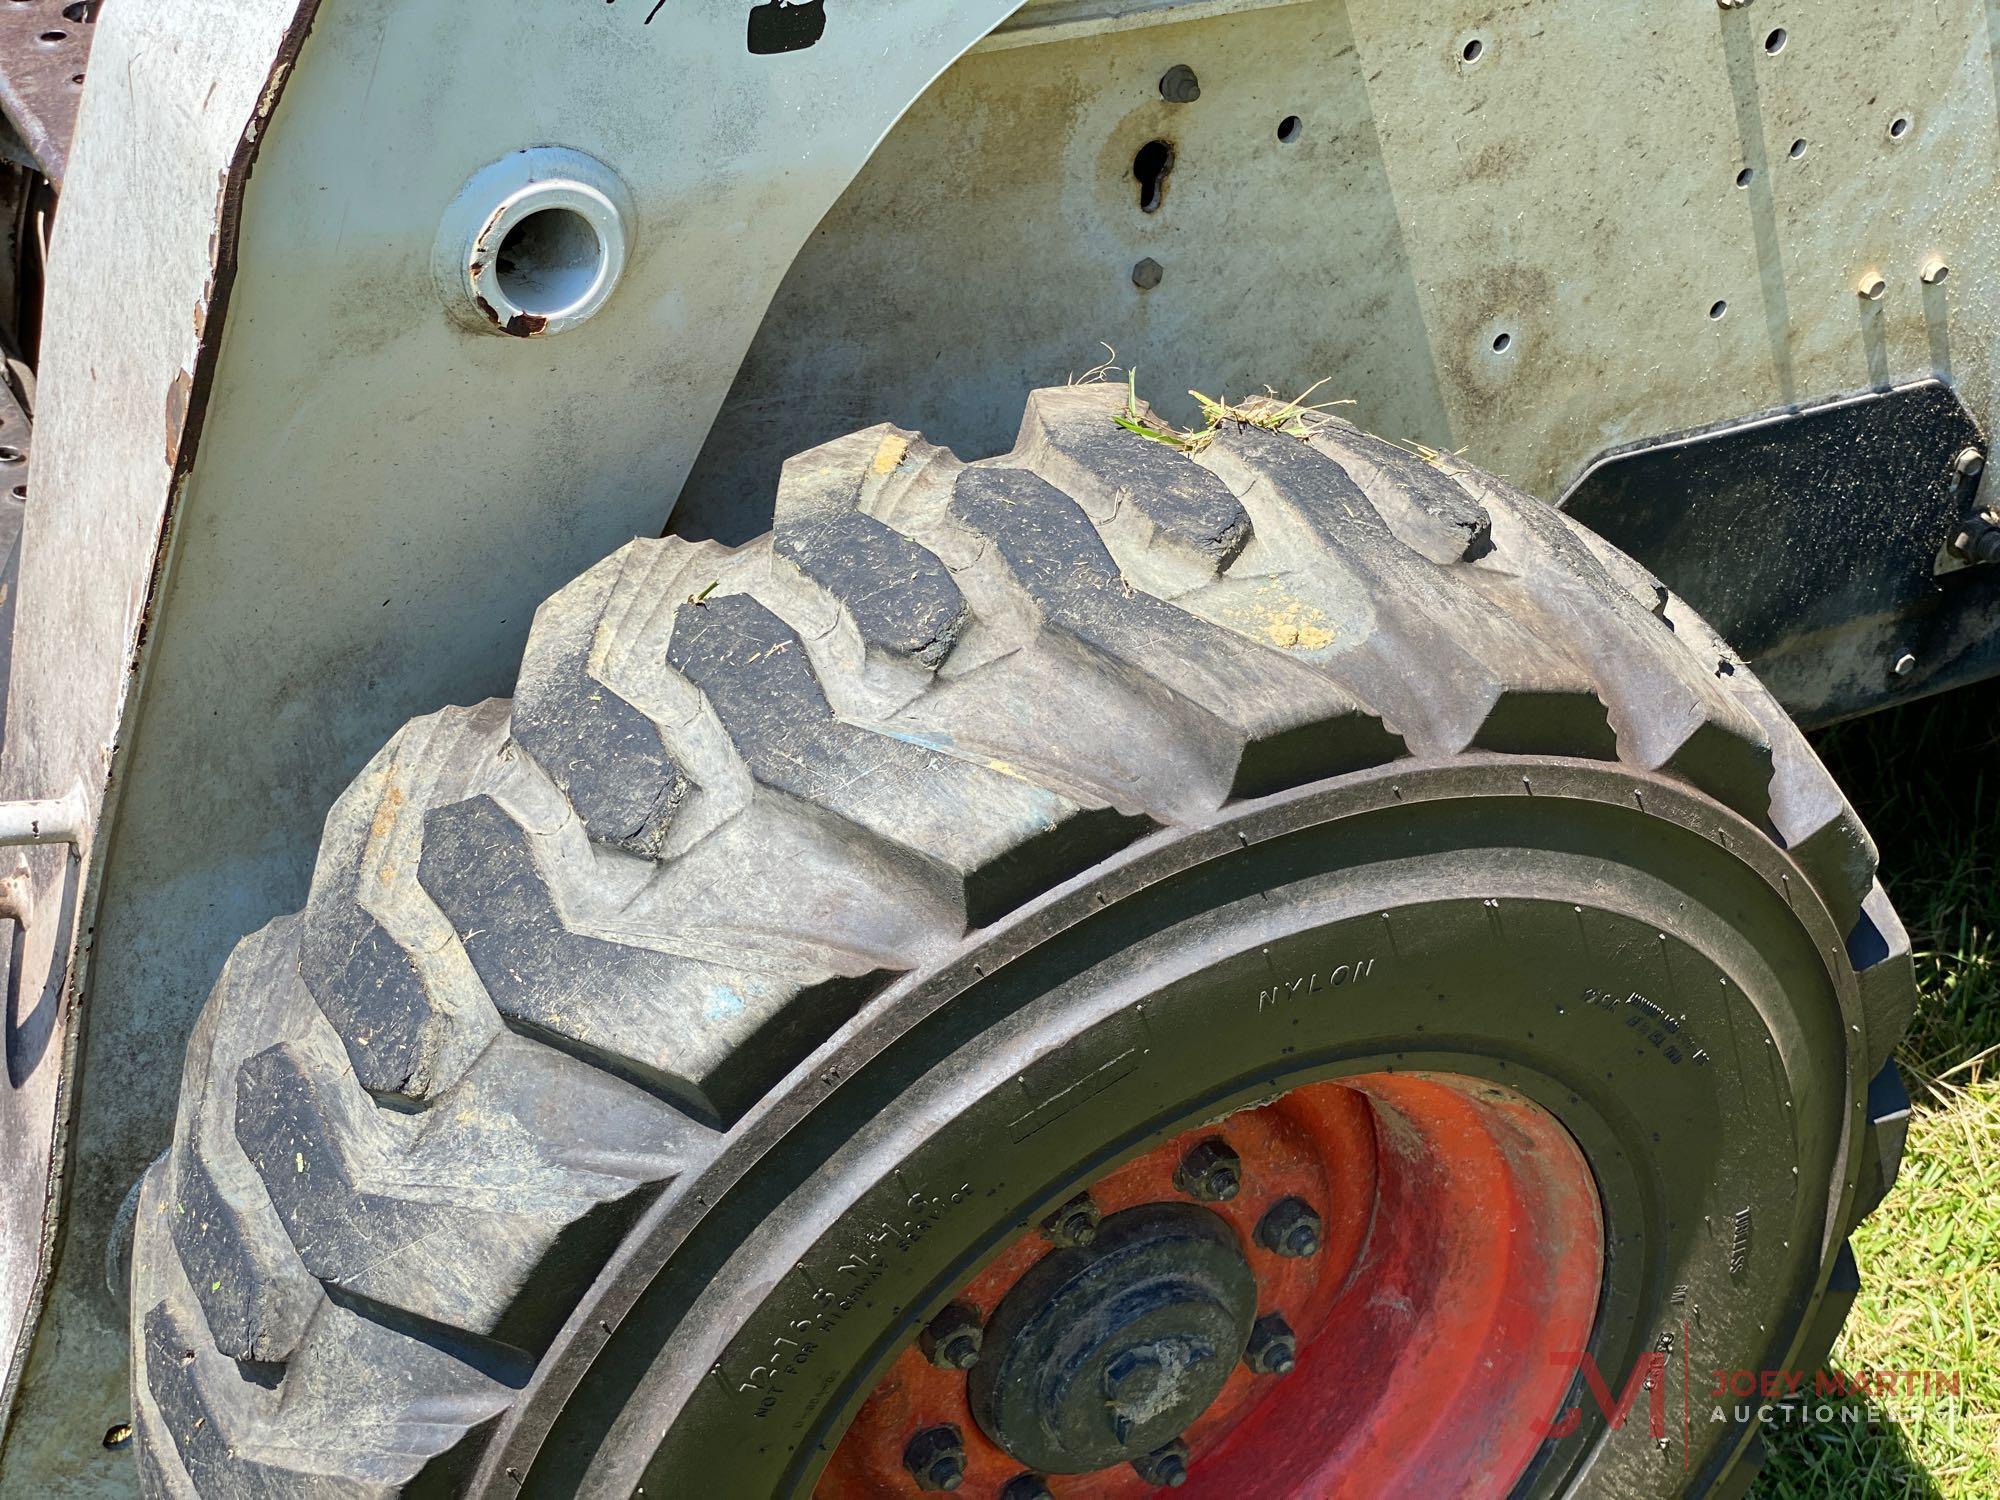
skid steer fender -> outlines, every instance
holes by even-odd
[[[775,289],[811,229],[928,81],[1014,9],[1013,0],[884,0],[809,37],[812,6],[755,6],[748,0],[497,3],[493,0],[165,0],[107,9],[99,26],[52,253],[1,797],[32,801],[83,786],[87,816],[77,845],[21,850],[5,1088],[0,1093],[0,1338],[8,1352],[0,1490],[49,1495],[114,1493],[134,1482],[129,1456],[114,1450],[129,1408],[122,1315],[106,1285],[120,1203],[168,1132],[183,1042],[194,1012],[234,938],[302,896],[317,825],[337,789],[398,722],[438,701],[506,690],[535,601],[625,537],[658,531]],[[584,153],[616,180],[630,250],[616,294],[619,315],[550,339],[531,323],[481,329],[442,315],[435,261],[448,208],[493,163],[546,146]]]

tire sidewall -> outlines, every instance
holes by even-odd
[[[1583,1149],[1604,1206],[1605,1277],[1587,1357],[1615,1400],[1646,1353],[1663,1355],[1665,1431],[1655,1434],[1647,1389],[1614,1431],[1581,1365],[1570,1390],[1575,1429],[1546,1442],[1519,1493],[1680,1494],[1715,1476],[1746,1436],[1700,1400],[1716,1371],[1780,1366],[1822,1284],[1853,1175],[1848,1146],[1860,1108],[1857,998],[1830,920],[1789,865],[1747,824],[1704,798],[1602,766],[1504,763],[1368,776],[1231,810],[1227,828],[1146,848],[1025,914],[1032,942],[965,958],[950,998],[867,1014],[799,1073],[823,1092],[730,1188],[682,1197],[708,1200],[614,1343],[647,1368],[609,1414],[558,1428],[595,1478],[620,1470],[653,1493],[802,1494],[890,1359],[985,1261],[1077,1189],[1176,1133],[1312,1081],[1392,1070],[1487,1078],[1548,1108]]]

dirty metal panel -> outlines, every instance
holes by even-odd
[[[123,1312],[105,1290],[106,1251],[119,1204],[168,1137],[186,1035],[232,943],[301,902],[326,808],[406,717],[509,690],[535,604],[635,533],[657,533],[774,290],[805,238],[911,99],[1013,8],[1014,0],[893,0],[827,8],[822,35],[754,24],[752,0],[203,0],[112,5],[99,24],[96,70],[121,87],[88,89],[56,232],[11,714],[38,732],[9,734],[1,777],[12,797],[112,788],[86,870],[84,999],[40,1066],[81,1058],[59,1093],[60,1245],[28,1248],[0,1292],[9,1329],[36,1317],[42,1272],[55,1266],[0,1460],[0,1493],[102,1496],[131,1486],[132,1464],[99,1440],[129,1413]],[[553,141],[592,155],[625,179],[637,226],[622,282],[602,316],[557,337],[509,338],[456,323],[432,276],[441,220],[465,183],[496,159]],[[40,1225],[40,1208],[6,1204],[7,1222]],[[43,869],[38,888],[59,908],[57,871]]]
[[[2000,569],[1990,565],[1937,574],[1939,550],[1972,508],[1977,487],[1956,473],[1956,456],[1985,442],[1950,388],[1928,381],[1630,447],[1595,464],[1562,501],[1567,511],[1643,562],[1722,634],[1802,723],[1816,725],[1989,675],[2000,665]]]
[[[781,291],[681,503],[676,530],[737,539],[764,528],[776,466],[795,449],[888,418],[973,456],[1008,446],[1024,389],[1092,367],[1110,344],[1146,395],[1182,421],[1194,414],[1186,392],[1298,391],[1319,380],[1363,426],[1455,451],[1552,499],[1608,447],[1798,403],[1933,376],[1948,380],[1992,429],[2000,191],[1996,191],[1995,32],[2000,16],[1978,0],[1654,4],[1540,0],[1527,4],[1309,0],[1178,20],[1196,8],[1105,3],[1123,26],[1075,36],[1024,9],[1001,35],[954,66],[906,116],[815,234]],[[1143,147],[1169,144],[1173,160],[1151,212],[1133,175]],[[1199,100],[1170,104],[1158,84],[1177,63],[1199,76]],[[1150,291],[1133,283],[1142,259],[1160,268]],[[1933,256],[1953,269],[1943,282],[1921,280]],[[1870,272],[1886,283],[1879,301],[1857,294]]]
[[[1092,36],[1111,31],[1201,19],[1278,6],[1307,3],[1307,0],[1030,0],[999,26],[974,49],[984,51]]]
[[[291,0],[198,0],[194,3],[118,6],[107,19],[98,58],[125,86],[87,93],[52,248],[33,452],[25,465],[0,463],[10,500],[25,467],[31,500],[22,519],[0,798],[42,798],[80,787],[94,810],[105,793],[165,518],[184,415],[217,285],[221,222],[241,173],[241,153],[298,6]],[[126,1417],[125,1341],[103,1275],[106,1232],[122,1190],[100,1214],[75,1214],[61,1283],[52,1277],[70,1148],[63,1108],[75,1098],[77,985],[89,971],[80,893],[101,874],[103,847],[90,844],[81,861],[60,847],[7,851],[4,900],[19,919],[7,989],[6,1088],[0,1104],[0,1352],[6,1364],[0,1495],[113,1496],[133,1487],[130,1458],[102,1448],[108,1426]],[[133,1030],[108,1042],[107,1067],[178,1077],[180,1040],[148,1023],[142,1002],[127,999]],[[59,1326],[65,1363],[54,1386],[22,1391],[37,1327]],[[107,1114],[123,1116],[115,1090],[98,1101]]]
[[[0,0],[0,108],[44,176],[59,184],[64,176],[101,0]]]
[[[13,623],[19,579],[19,545],[25,518],[28,467],[32,444],[32,423],[4,377],[0,375],[0,743],[4,743],[7,693],[11,664]],[[0,1110],[0,1137],[7,1135],[4,1112]]]
[[[233,940],[301,899],[321,818],[337,790],[405,716],[507,690],[533,604],[631,534],[658,530],[727,395],[729,407],[686,507],[688,528],[743,535],[763,527],[777,459],[826,436],[890,417],[976,453],[1006,446],[1025,388],[1093,364],[1109,339],[1150,396],[1331,380],[1371,426],[1457,448],[1548,495],[1608,445],[1867,385],[1946,374],[1982,413],[1990,394],[1995,131],[1993,38],[1976,1],[1613,5],[1594,2],[1103,6],[965,59],[895,124],[942,69],[1013,10],[1012,0],[886,0],[826,7],[823,33],[756,27],[752,0],[322,0],[269,128],[262,118],[303,0],[151,0],[107,12],[95,67],[120,87],[87,90],[56,240],[12,709],[38,732],[9,734],[0,774],[11,797],[116,788],[116,819],[88,863],[86,1038],[57,1024],[44,1057],[88,1059],[72,1079],[61,1253],[0,1473],[0,1490],[61,1496],[117,1493],[133,1476],[97,1439],[127,1415],[122,1315],[101,1284],[110,1225],[129,1185],[165,1141],[187,1028]],[[430,278],[437,222],[464,182],[505,152],[559,141],[625,175],[640,222],[624,283],[604,317],[554,339],[502,339],[453,324]],[[32,1317],[52,1247],[7,1245],[0,1286],[8,1328]],[[1132,165],[1150,141],[1171,142],[1175,165],[1146,213]],[[23,971],[57,973],[62,926],[35,918]],[[36,892],[56,912],[72,911],[56,850],[34,853]],[[1200,70],[1201,99],[1169,106],[1157,83],[1176,62]],[[223,212],[256,140],[261,150],[237,220]],[[1940,253],[1960,274],[1920,289],[1918,267]],[[1861,306],[1854,279],[1879,265],[1886,295]],[[1141,258],[1163,267],[1150,292],[1132,281]]]

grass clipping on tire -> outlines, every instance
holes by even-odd
[[[1323,378],[1291,400],[1282,400],[1272,391],[1239,403],[1189,390],[1202,420],[1200,426],[1183,430],[1160,424],[1138,398],[1136,388],[1136,370],[1126,371],[1127,399],[1125,411],[1113,417],[1118,427],[1194,456],[1208,449],[1218,434],[1230,429],[1258,428],[1307,441],[1312,436],[1314,418],[1332,416],[1334,408],[1354,405],[1352,398],[1313,403],[1309,398],[1328,382]],[[1387,439],[1448,474],[1462,471],[1460,456],[1411,440]],[[1108,362],[1085,375],[1084,381],[1104,378],[1114,367]]]

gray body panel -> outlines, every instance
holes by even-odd
[[[773,58],[745,52],[743,0],[673,0],[650,27],[642,0],[520,4],[461,0],[158,0],[105,11],[56,235],[1,791],[25,799],[81,786],[103,815],[77,863],[53,849],[26,856],[34,906],[16,982],[63,1013],[1,1105],[0,1337],[15,1338],[0,1489],[98,1495],[130,1482],[129,1462],[98,1443],[126,1414],[125,1334],[102,1270],[119,1203],[166,1139],[188,1026],[234,941],[301,900],[323,812],[367,756],[411,713],[506,691],[535,603],[628,537],[676,526],[737,539],[764,528],[776,460],[855,425],[891,419],[977,455],[1007,447],[1022,391],[1092,364],[1104,339],[1170,414],[1182,389],[1331,382],[1322,395],[1370,394],[1356,421],[1471,458],[1551,496],[1608,446],[1771,407],[1936,373],[1992,428],[1997,25],[1984,4],[1649,4],[1044,0],[982,44],[1010,0],[840,5],[819,45]],[[506,152],[551,143],[592,153],[623,177],[638,208],[632,263],[604,314],[554,339],[498,338],[452,321],[429,274],[439,216],[468,177]],[[1142,213],[1130,164],[1153,138],[1177,148],[1160,211]],[[1166,104],[1156,80],[1181,61],[1203,78],[1199,102]],[[1150,293],[1130,277],[1142,256],[1165,268]],[[1918,281],[1933,255],[1955,267],[1942,285]],[[1879,302],[1855,290],[1876,269],[1889,285]]]

